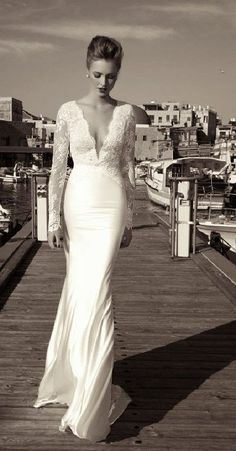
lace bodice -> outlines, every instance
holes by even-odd
[[[61,105],[57,114],[52,165],[49,181],[49,212],[48,231],[54,231],[61,227],[60,218],[61,204],[62,194],[65,182],[69,149],[75,166],[82,164],[86,164],[98,166],[113,178],[117,183],[122,184],[125,188],[127,199],[128,212],[126,224],[126,228],[132,228],[135,187],[134,153],[135,147],[135,119],[132,105],[128,104],[119,104],[114,108],[112,119],[109,125],[108,133],[98,154],[96,148],[95,140],[90,134],[88,124],[84,117],[82,109],[76,100],[72,100]]]

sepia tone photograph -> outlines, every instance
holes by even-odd
[[[235,73],[236,4],[234,0],[97,0],[0,0],[0,391],[0,450],[5,451],[232,451],[236,449],[236,106]]]

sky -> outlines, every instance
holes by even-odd
[[[111,92],[113,98],[139,105],[154,100],[158,102],[171,101],[209,106],[215,109],[226,124],[236,114],[236,95],[235,84],[236,62],[235,42],[236,36],[236,0],[230,0],[102,0],[0,0],[0,96],[9,96],[22,100],[24,109],[34,114],[41,114],[55,119],[58,108],[62,103],[85,96],[89,90],[86,65],[87,48],[91,39],[98,34],[109,36],[120,41],[124,50],[124,56],[120,73],[115,86]]]

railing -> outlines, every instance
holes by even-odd
[[[42,147],[22,146],[18,146],[14,145],[16,146],[0,146],[0,154],[3,153],[8,153],[23,154],[27,154],[32,153],[30,154],[35,154],[40,153],[38,154],[52,153],[53,150],[51,146],[51,148],[46,147]]]

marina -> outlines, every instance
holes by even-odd
[[[12,183],[6,183],[0,184],[0,247],[4,245],[10,238],[14,236],[17,231],[30,219],[31,215],[31,182],[27,183]]]
[[[113,451],[236,451],[236,158],[235,61],[233,47],[236,35],[234,2],[157,1],[152,4],[117,2],[93,3],[72,0],[53,2],[11,0],[0,3],[2,35],[0,47],[2,65],[0,107],[0,449],[4,451]]]
[[[113,276],[113,300],[115,323],[115,360],[113,383],[122,386],[133,399],[125,412],[113,426],[106,443],[107,449],[127,450],[198,451],[233,450],[235,445],[236,381],[236,280],[234,266],[217,252],[197,239],[197,253],[189,258],[171,258],[168,219],[163,209],[155,208],[151,205],[144,186],[137,186],[133,238],[130,248],[121,249]],[[12,257],[1,265],[1,313],[0,317],[1,351],[0,365],[1,389],[1,418],[0,447],[5,450],[54,451],[79,449],[83,451],[104,449],[104,442],[93,445],[68,433],[63,434],[58,431],[58,423],[66,407],[53,405],[36,410],[32,406],[44,365],[44,358],[58,303],[65,270],[63,249],[51,250],[46,242],[40,242],[31,239],[29,222],[28,234],[21,229],[22,243],[21,247],[13,242]]]
[[[173,164],[180,164],[189,170],[190,168],[197,173],[200,171],[205,171],[205,177],[200,182],[198,188],[198,210],[205,210],[209,208],[219,210],[223,208],[224,204],[225,191],[228,183],[220,175],[225,173],[228,165],[225,161],[210,157],[183,157],[178,159],[165,159],[150,163],[148,167],[147,176],[145,180],[149,197],[152,201],[164,206],[170,206],[170,187],[168,184],[168,174],[171,172]]]

